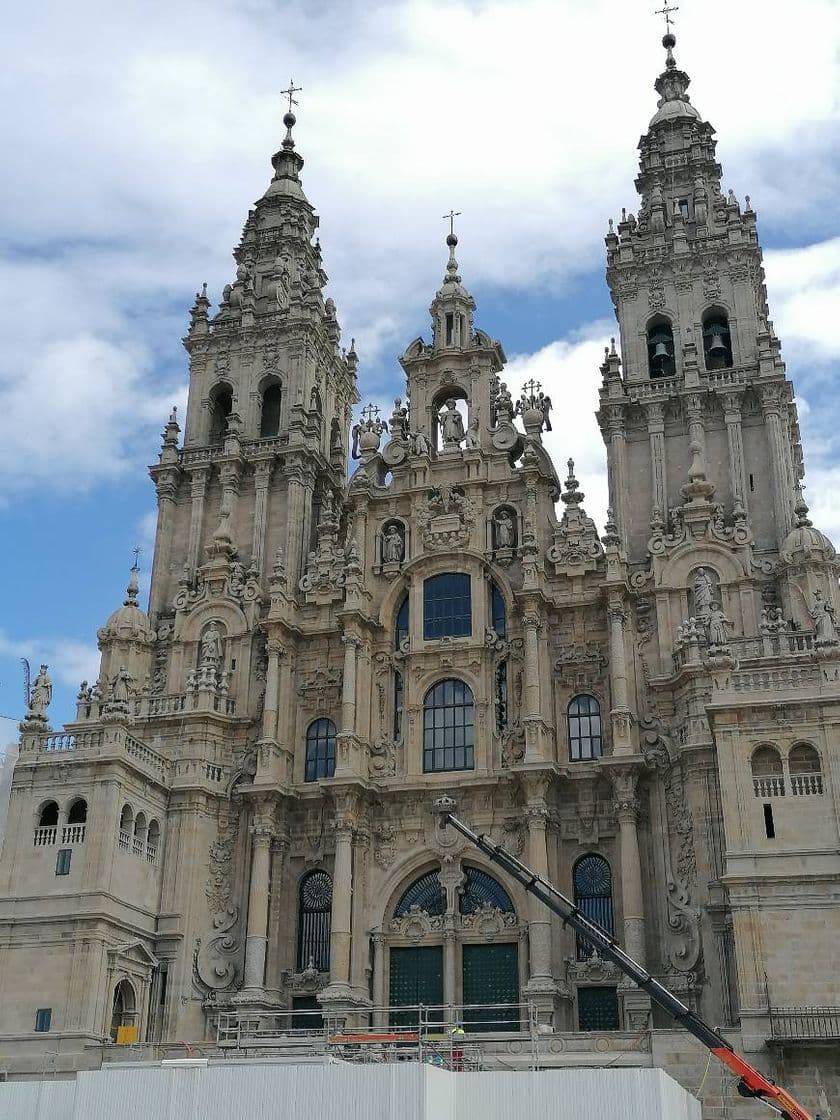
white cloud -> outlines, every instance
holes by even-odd
[[[17,7],[9,21],[14,47],[0,76],[0,92],[15,108],[0,125],[4,150],[16,152],[3,174],[3,205],[16,221],[0,272],[4,343],[0,374],[0,487],[15,493],[32,484],[87,485],[147,461],[153,423],[162,422],[186,368],[178,343],[192,293],[205,278],[216,295],[231,275],[230,255],[248,206],[269,180],[268,156],[281,137],[277,74],[293,73],[304,87],[296,132],[308,194],[322,214],[325,259],[346,334],[357,336],[362,378],[382,386],[381,355],[402,349],[423,316],[443,269],[443,212],[462,208],[460,257],[466,281],[523,289],[558,288],[572,276],[601,266],[604,219],[624,204],[634,207],[635,141],[656,106],[651,83],[663,64],[655,21],[630,18],[621,0],[516,0],[422,0],[373,4],[250,3],[79,0],[72,8],[49,0],[45,6]],[[693,101],[720,128],[722,159],[740,195],[749,189],[762,215],[780,221],[834,204],[838,167],[830,158],[837,100],[836,26],[831,0],[806,0],[794,10],[750,0],[709,2],[680,13],[678,60],[694,74]],[[794,330],[807,313],[792,293],[788,307]],[[47,440],[62,458],[62,472],[48,471]]]
[[[53,637],[18,639],[0,632],[0,656],[16,659],[26,657],[29,661],[34,675],[41,663],[48,664],[50,674],[56,682],[76,688],[82,679],[92,681],[97,678],[99,667],[99,653],[96,646],[72,639]],[[23,699],[21,684],[21,707]]]
[[[832,239],[795,249],[769,251],[765,255],[765,270],[767,277],[770,304],[776,329],[785,344],[798,358],[822,361],[840,356],[840,337],[836,325],[837,309],[840,305],[840,236]]]

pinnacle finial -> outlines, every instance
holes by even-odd
[[[138,546],[133,549],[134,562],[130,570],[130,574],[127,589],[127,596],[124,602],[126,606],[137,604],[137,599],[139,587],[138,581],[139,563],[139,557],[142,551]]]
[[[286,135],[283,141],[283,147],[289,149],[294,148],[294,142],[292,136],[292,129],[296,122],[296,117],[293,111],[293,106],[297,105],[298,101],[294,98],[293,93],[301,91],[303,87],[298,87],[294,85],[294,80],[290,78],[289,87],[281,92],[281,96],[288,97],[288,109],[283,117],[283,123],[286,128]]]

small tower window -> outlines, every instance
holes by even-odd
[[[263,395],[260,428],[260,439],[269,438],[279,435],[280,427],[281,387],[277,384],[272,384],[265,391]]]
[[[705,365],[707,370],[717,370],[732,367],[733,363],[730,329],[727,316],[720,312],[713,311],[706,314],[703,321],[703,341]]]
[[[320,718],[310,723],[306,736],[305,772],[304,781],[309,782],[333,777],[336,763],[336,726],[330,719]]]
[[[678,209],[684,221],[687,222],[690,220],[690,210],[688,198],[682,198],[678,200]]]
[[[567,716],[570,760],[575,761],[589,760],[602,757],[602,733],[599,703],[594,696],[582,694],[573,697],[568,706]]]
[[[394,646],[395,650],[400,650],[404,642],[409,636],[409,597],[407,592],[402,599],[396,615],[394,633]]]
[[[223,443],[228,427],[228,419],[232,410],[232,393],[229,388],[222,386],[215,391],[211,398],[211,415],[209,441],[211,445],[218,445]]]
[[[659,319],[650,324],[647,336],[649,371],[651,379],[673,376],[675,372],[674,352],[674,338],[671,323],[664,319]]]

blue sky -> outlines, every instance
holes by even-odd
[[[551,447],[559,462],[574,454],[590,514],[602,521],[606,488],[603,450],[593,418],[598,364],[613,315],[603,278],[603,237],[608,217],[635,207],[636,142],[655,108],[654,79],[663,66],[660,20],[638,0],[414,0],[374,3],[261,0],[79,0],[72,6],[48,0],[10,11],[3,26],[11,48],[0,81],[4,104],[0,283],[4,344],[0,353],[0,589],[0,715],[21,716],[20,657],[49,662],[56,686],[52,723],[70,719],[78,681],[97,674],[96,630],[122,599],[133,547],[139,544],[146,573],[151,561],[155,504],[145,467],[155,459],[168,408],[185,399],[186,359],[180,343],[195,290],[205,279],[214,302],[232,274],[231,254],[247,210],[269,181],[269,157],[282,139],[280,91],[291,74],[302,87],[296,132],[306,191],[320,213],[323,256],[346,339],[356,336],[362,396],[384,404],[403,390],[396,355],[427,326],[427,307],[445,267],[443,212],[459,208],[460,271],[478,301],[477,322],[504,343],[513,385],[533,374],[547,384],[558,411]],[[677,15],[677,60],[692,76],[692,101],[717,130],[725,187],[752,198],[765,251],[771,310],[799,398],[812,518],[840,538],[840,442],[835,391],[840,342],[834,323],[840,301],[840,8],[835,0],[801,0],[795,7],[748,0],[684,0]],[[0,722],[0,747],[14,735],[14,724]]]

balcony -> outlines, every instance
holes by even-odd
[[[803,1006],[801,1007],[778,1008],[770,1010],[771,1041],[784,1042],[826,1042],[840,1039],[840,1007],[822,1006]]]

